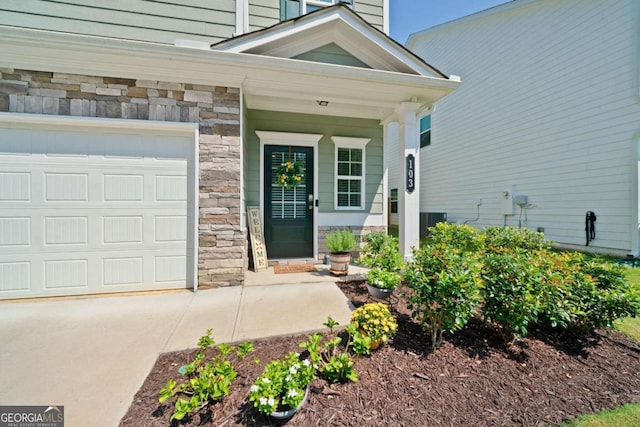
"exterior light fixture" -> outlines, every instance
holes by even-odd
[[[318,105],[324,107],[328,106],[329,102],[325,100],[318,100],[316,101]]]

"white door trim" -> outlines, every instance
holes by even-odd
[[[323,135],[321,134],[311,134],[284,132],[262,131],[256,131],[260,141],[260,164],[259,168],[260,182],[259,206],[261,215],[262,224],[265,225],[264,216],[264,145],[297,146],[312,147],[314,155],[314,174],[313,178],[314,192],[313,235],[313,256],[316,260],[318,256],[318,210],[317,206],[318,180],[318,166],[319,168],[318,149],[319,142]]]

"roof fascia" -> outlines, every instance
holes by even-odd
[[[60,72],[92,75],[163,79],[176,82],[176,75],[193,83],[211,84],[213,79],[219,85],[238,87],[253,73],[257,75],[264,71],[288,72],[301,76],[326,79],[330,78],[345,79],[373,84],[392,84],[414,86],[418,89],[428,86],[452,90],[461,83],[444,78],[297,60],[248,54],[197,49],[161,44],[72,34],[5,26],[0,26],[0,64],[13,68],[48,69]]]

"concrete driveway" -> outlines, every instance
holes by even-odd
[[[328,315],[342,324],[348,323],[351,311],[350,304],[334,283],[336,279],[321,276],[308,283],[301,283],[292,274],[284,279],[291,284],[271,284],[203,290],[196,293],[181,291],[157,294],[109,296],[0,303],[0,405],[64,405],[66,426],[115,426],[125,413],[134,395],[150,371],[159,353],[195,347],[198,338],[210,327],[217,342],[229,342],[322,329]],[[253,276],[253,285],[260,281],[258,276]]]

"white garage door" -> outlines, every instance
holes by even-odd
[[[193,201],[195,193],[193,180],[194,136],[182,133],[142,130],[117,130],[93,127],[51,127],[15,125],[0,124],[0,299],[181,288],[193,286],[193,260],[194,236]]]

